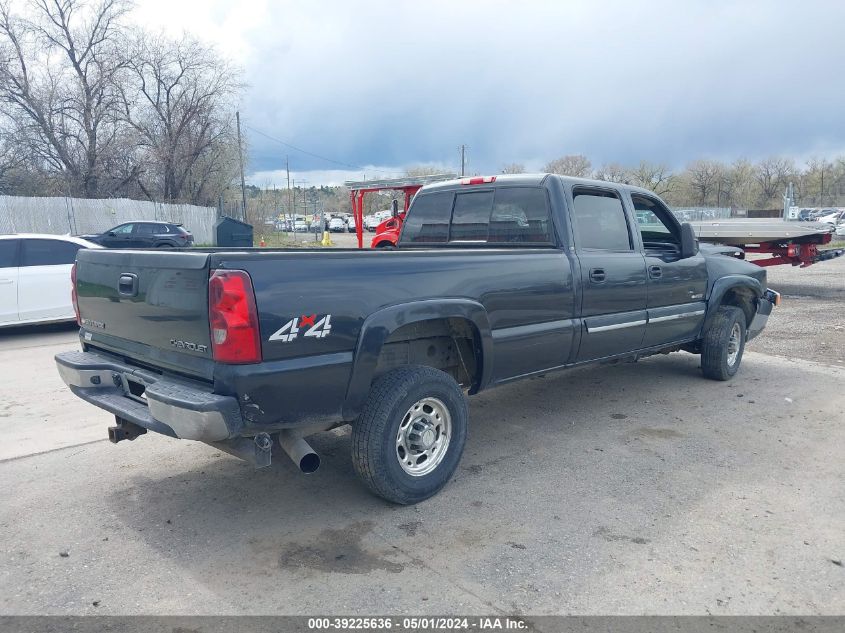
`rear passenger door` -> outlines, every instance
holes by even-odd
[[[636,250],[629,219],[619,192],[611,188],[573,187],[572,219],[577,256],[580,262],[582,295],[581,314],[583,322],[581,341],[576,361],[594,360],[639,349],[642,345],[647,323],[646,302],[647,283],[645,259],[640,251]]]
[[[71,297],[71,268],[80,246],[72,242],[56,239],[22,239],[21,244],[21,258],[19,272],[18,309],[20,321],[30,321],[52,319],[74,319],[74,313]]]
[[[648,347],[688,340],[695,337],[704,321],[706,305],[704,301],[707,282],[707,273],[705,259],[700,253],[684,259],[680,258],[681,249],[680,226],[669,209],[657,199],[643,194],[631,194],[643,245],[648,275],[648,324],[643,347]]]
[[[8,324],[18,321],[18,253],[20,240],[14,239],[2,239],[0,243],[0,324]]]

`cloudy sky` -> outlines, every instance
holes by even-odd
[[[845,2],[808,0],[728,1],[713,0],[655,1],[421,1],[137,0],[135,20],[176,35],[183,30],[214,44],[243,67],[249,88],[240,107],[250,148],[249,171],[254,184],[282,184],[285,154],[296,177],[313,185],[398,174],[408,166],[426,163],[457,170],[460,144],[467,144],[470,172],[496,173],[507,163],[518,162],[535,171],[560,154],[583,153],[597,166],[606,162],[634,163],[644,158],[677,167],[694,158],[757,158],[778,154],[801,158],[845,153],[845,36]],[[272,139],[281,140],[313,155],[292,149]]]

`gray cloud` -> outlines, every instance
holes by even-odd
[[[568,153],[585,153],[597,164],[610,161],[631,162],[644,158],[680,165],[694,157],[757,157],[777,153],[801,156],[845,149],[845,85],[839,77],[845,51],[840,29],[845,22],[845,2],[723,2],[399,2],[327,2],[269,6],[266,19],[249,33],[251,53],[244,62],[251,87],[243,111],[253,127],[313,151],[353,165],[406,165],[429,161],[454,166],[459,143],[469,144],[472,170],[495,171],[504,163],[518,161],[536,169],[549,159]],[[254,172],[276,170],[288,149],[251,134]],[[289,151],[296,170],[326,170],[338,167]]]

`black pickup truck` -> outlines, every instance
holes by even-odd
[[[434,495],[452,476],[465,445],[468,416],[466,395],[525,377],[589,363],[627,359],[680,350],[700,355],[704,377],[726,381],[738,371],[746,341],[759,333],[780,296],[766,287],[766,270],[739,259],[700,250],[691,226],[679,223],[663,202],[651,192],[624,185],[546,175],[467,178],[426,186],[416,196],[405,221],[397,250],[193,249],[165,252],[80,250],[73,280],[82,350],[56,356],[59,374],[76,395],[117,416],[108,434],[116,442],[153,431],[175,438],[203,441],[261,466],[269,465],[275,440],[305,473],[317,469],[320,459],[302,438],[344,424],[352,424],[352,459],[357,473],[376,494],[396,503],[415,503]]]

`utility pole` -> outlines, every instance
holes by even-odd
[[[293,232],[294,237],[294,241],[296,241],[295,221],[295,216],[294,209],[291,196],[291,185],[289,163],[289,158],[286,154],[286,164],[287,186],[288,211],[290,216],[291,228]]]
[[[461,159],[461,177],[465,177],[466,154],[466,145],[462,144],[460,147]]]
[[[246,222],[246,206],[245,183],[244,174],[243,151],[241,137],[241,129],[239,111],[236,111],[237,130],[237,134],[239,149],[240,179],[241,177],[242,205],[243,221]]]
[[[824,175],[825,161],[823,158],[821,168],[821,181],[820,183],[819,206],[822,207],[824,206]]]

